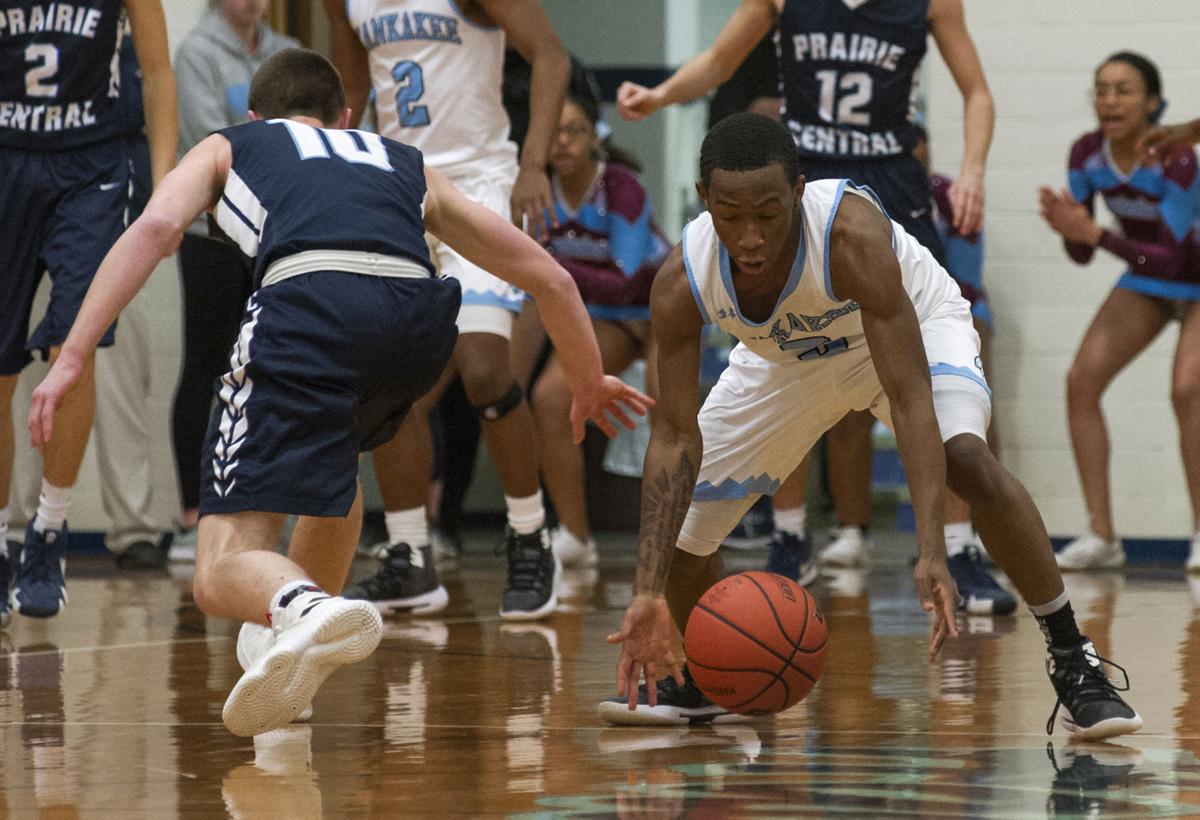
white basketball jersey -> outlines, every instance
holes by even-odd
[[[379,133],[419,149],[429,166],[449,172],[462,165],[500,157],[509,162],[515,158],[516,146],[509,141],[510,124],[502,103],[501,89],[505,44],[504,31],[498,27],[483,27],[463,17],[453,0],[347,0],[348,19],[368,53]]]
[[[717,324],[762,358],[774,362],[808,361],[834,355],[866,344],[858,303],[836,298],[831,288],[829,262],[830,229],[843,195],[848,192],[880,205],[868,189],[860,189],[848,180],[833,179],[807,183],[801,202],[802,233],[796,259],[772,314],[760,323],[744,318],[738,306],[731,273],[729,254],[716,235],[709,212],[703,213],[685,227],[681,243],[687,276],[705,324]],[[913,302],[919,322],[946,309],[967,308],[958,286],[927,250],[893,220],[893,246],[900,264],[904,286]]]

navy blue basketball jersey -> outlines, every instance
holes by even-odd
[[[255,263],[255,287],[273,261],[305,251],[324,250],[360,251],[407,258],[434,272],[424,235],[423,206],[426,188],[421,152],[370,132],[319,128],[290,120],[278,119],[241,124],[219,131],[232,145],[232,164],[225,188],[214,214],[219,225]]]
[[[927,49],[929,0],[785,0],[776,38],[785,121],[792,133],[801,156],[854,160],[892,156],[910,151],[917,141],[917,133],[909,121],[910,101],[914,76]]]
[[[120,38],[121,0],[80,0],[71,3],[48,0],[5,0],[0,6],[0,113],[0,146],[27,150],[62,151],[105,140],[118,134],[114,103],[120,94],[118,46]]]

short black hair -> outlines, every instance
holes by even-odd
[[[248,108],[264,119],[285,118],[298,115],[313,116],[326,125],[335,123],[345,107],[345,96],[339,73],[326,58],[311,50],[293,48],[278,52],[266,60],[253,76],[249,89]]]
[[[712,127],[704,138],[700,154],[700,170],[701,182],[706,188],[709,184],[713,170],[748,171],[775,164],[781,164],[790,185],[799,179],[799,165],[794,141],[788,129],[775,119],[755,113],[739,113],[725,118]]]
[[[1137,71],[1141,76],[1148,96],[1161,98],[1162,92],[1161,76],[1157,67],[1151,60],[1138,53],[1130,51],[1121,51],[1110,55],[1100,66],[1116,62],[1125,63]]]

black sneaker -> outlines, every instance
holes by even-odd
[[[9,589],[11,574],[10,547],[8,543],[0,541],[0,629],[6,628],[9,624],[11,619],[11,607],[9,597]]]
[[[389,547],[376,574],[358,584],[344,590],[341,597],[352,600],[364,600],[372,602],[384,614],[399,611],[421,614],[435,613],[445,608],[448,602],[448,593],[440,583],[433,561],[431,547],[427,545],[415,548],[403,542]]]
[[[507,553],[508,563],[507,583],[503,596],[499,614],[503,620],[536,620],[551,614],[557,605],[557,589],[561,572],[561,566],[552,549],[549,528],[543,527],[533,534],[521,535],[509,529],[502,544]]]
[[[125,550],[114,557],[119,570],[149,571],[165,569],[167,562],[167,553],[156,544],[148,541],[136,541],[128,546]]]
[[[629,710],[627,698],[612,698],[601,702],[597,709],[599,717],[609,724],[628,726],[647,726],[736,723],[753,721],[753,716],[734,713],[712,702],[695,684],[685,663],[683,669],[684,685],[680,687],[670,675],[656,682],[657,706],[650,707],[645,683],[639,686],[637,704],[634,710]]]
[[[60,530],[49,530],[39,533],[32,522],[27,527],[25,540],[22,546],[20,563],[16,573],[17,579],[12,591],[12,601],[22,616],[47,618],[54,616],[67,602],[65,583],[65,553],[68,537],[68,529],[65,522]]]
[[[802,537],[782,531],[776,531],[770,542],[766,571],[784,576],[803,586],[811,584],[817,578],[817,567],[812,555],[810,536],[806,534]]]
[[[1014,596],[998,584],[985,568],[979,548],[973,543],[968,543],[960,554],[949,557],[948,566],[951,575],[956,583],[959,594],[959,608],[973,615],[997,615],[1002,616],[1014,613],[1017,607],[1017,601]]]
[[[771,542],[774,526],[773,508],[771,497],[764,495],[747,510],[736,526],[723,541],[721,545],[738,550],[751,550],[766,546]]]
[[[1057,694],[1057,702],[1046,726],[1047,734],[1052,734],[1055,719],[1060,707],[1066,707],[1061,721],[1064,728],[1074,737],[1083,740],[1098,740],[1137,731],[1142,725],[1142,719],[1117,693],[1129,690],[1128,676],[1123,668],[1097,654],[1091,641],[1085,637],[1079,646],[1071,648],[1048,647],[1047,671]],[[1124,678],[1124,686],[1116,687],[1108,678],[1101,664],[1108,664],[1119,670]]]
[[[1062,752],[1064,765],[1060,767],[1052,745],[1047,743],[1047,754],[1056,773],[1046,803],[1047,815],[1051,817],[1098,817],[1103,814],[1107,803],[1105,792],[1112,787],[1127,788],[1130,775],[1143,759],[1143,753],[1139,750],[1108,743],[1069,745]]]

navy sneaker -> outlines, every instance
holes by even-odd
[[[60,530],[49,530],[38,534],[31,522],[27,528],[17,572],[17,579],[12,591],[12,601],[22,616],[46,618],[54,616],[67,602],[65,579],[65,555],[68,538],[68,528],[65,522]]]
[[[505,540],[497,548],[506,550],[508,562],[507,580],[499,613],[503,621],[538,620],[551,614],[557,606],[557,591],[562,570],[561,564],[552,547],[550,530],[543,526],[538,532],[522,535],[508,528]]]
[[[807,533],[803,537],[777,530],[771,539],[766,571],[784,576],[803,586],[811,584],[817,578],[817,567],[812,555],[810,538]]]
[[[750,722],[753,716],[734,713],[712,702],[695,684],[685,663],[683,667],[684,685],[680,687],[670,675],[656,682],[657,696],[657,706],[650,707],[645,683],[639,686],[637,703],[634,710],[629,710],[627,699],[613,698],[600,702],[597,709],[599,717],[609,724],[629,726],[651,726]]]
[[[735,527],[723,541],[721,545],[738,550],[751,550],[767,546],[771,541],[774,528],[772,497],[764,495],[748,509]]]
[[[448,602],[448,593],[440,581],[433,561],[431,545],[413,547],[403,542],[388,547],[376,574],[345,590],[341,597],[351,600],[365,600],[373,603],[381,613],[406,612],[417,615],[436,613],[444,609]]]
[[[1009,615],[1015,612],[1017,605],[1016,598],[1000,586],[985,569],[978,547],[972,543],[968,543],[962,552],[947,559],[950,573],[956,583],[959,594],[959,608],[973,615]]]
[[[1047,671],[1057,695],[1057,701],[1047,723],[1047,735],[1053,732],[1054,720],[1061,706],[1066,708],[1061,723],[1074,738],[1081,740],[1100,740],[1137,731],[1142,725],[1142,719],[1117,693],[1129,690],[1128,675],[1122,667],[1098,655],[1091,641],[1085,637],[1079,646],[1066,648],[1051,646],[1047,648]],[[1108,664],[1121,672],[1124,678],[1123,686],[1117,687],[1108,679],[1102,664]]]
[[[9,589],[11,574],[10,568],[11,564],[9,552],[10,546],[5,542],[0,540],[0,629],[6,628],[10,622],[11,616]]]

